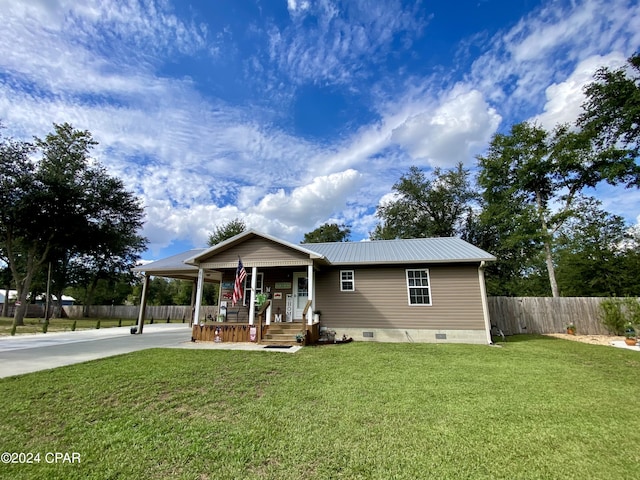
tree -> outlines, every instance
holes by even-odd
[[[494,215],[498,218],[500,227],[499,237],[502,243],[512,249],[512,256],[528,255],[523,259],[532,259],[539,250],[543,252],[552,295],[556,297],[560,295],[555,273],[553,254],[555,235],[564,222],[575,215],[574,203],[586,187],[594,187],[602,181],[631,184],[639,173],[638,167],[611,159],[597,158],[587,137],[580,132],[573,132],[566,126],[559,126],[551,134],[535,125],[524,122],[513,126],[509,134],[495,134],[492,140],[487,155],[478,157],[480,170],[478,181],[482,188],[485,207],[483,214],[485,225],[494,222]]]
[[[75,274],[71,280],[88,286],[86,305],[93,304],[92,296],[100,280],[114,282],[122,275],[127,275],[139,258],[139,253],[145,249],[146,239],[137,233],[143,224],[144,211],[137,198],[125,189],[121,180],[107,176],[103,170],[95,170],[94,175],[92,193],[92,205],[89,212],[93,220],[85,232],[85,241],[77,244],[77,250],[73,252],[68,264],[73,270]]]
[[[586,136],[592,140],[595,149],[599,152],[601,157],[608,157],[623,165],[628,169],[634,166],[636,159],[640,153],[640,54],[636,53],[628,59],[630,69],[629,73],[623,68],[612,71],[607,68],[600,68],[595,75],[595,81],[585,87],[586,101],[583,105],[584,113],[579,117],[578,125]]]
[[[312,231],[304,234],[304,238],[301,244],[312,243],[335,242],[346,242],[350,239],[351,229],[343,224],[339,225],[335,223],[326,223]]]
[[[35,165],[28,159],[34,148],[32,144],[2,137],[0,143],[0,248],[3,258],[9,267],[18,293],[15,324],[22,325],[28,291],[32,280],[38,269],[46,257],[48,237],[46,232],[37,233],[37,208],[41,187],[35,175]]]
[[[120,179],[109,177],[101,165],[90,158],[90,151],[96,143],[89,132],[77,130],[67,123],[60,125],[54,124],[54,131],[41,140],[36,138],[35,144],[42,158],[32,161],[25,156],[33,150],[30,144],[22,144],[23,155],[19,155],[14,147],[14,156],[5,154],[14,143],[4,141],[2,153],[1,202],[3,212],[0,242],[12,272],[22,306],[16,309],[14,324],[23,324],[27,296],[33,279],[43,264],[52,260],[56,266],[68,264],[71,258],[83,257],[85,263],[93,261],[93,272],[97,275],[103,274],[106,269],[129,269],[147,241],[136,233],[142,225],[143,209],[134,195],[126,191]],[[11,185],[16,185],[12,193],[4,194]],[[59,298],[64,287],[58,288]]]
[[[559,230],[556,249],[558,281],[564,294],[570,296],[625,296],[626,285],[622,284],[625,258],[631,249],[624,247],[628,237],[627,228],[622,218],[602,210],[600,201],[586,198],[576,209],[575,215]]]
[[[209,234],[208,242],[208,246],[213,246],[226,240],[247,230],[246,223],[238,218],[236,218],[220,226],[216,227],[213,233]]]
[[[6,317],[8,313],[9,295],[9,291],[11,290],[11,286],[12,278],[11,271],[7,265],[0,267],[0,287],[4,292],[4,301],[2,307],[2,311],[0,312],[0,316]]]
[[[430,179],[418,167],[412,166],[407,174],[403,175],[393,187],[395,198],[388,203],[378,206],[376,215],[381,220],[370,236],[373,239],[414,238],[464,236],[463,230],[467,217],[473,214],[473,205],[478,196],[476,191],[472,188],[469,177],[469,173],[460,162],[455,168],[448,170],[435,168]]]

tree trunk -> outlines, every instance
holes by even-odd
[[[554,298],[560,296],[558,287],[555,275],[555,269],[552,256],[551,249],[550,241],[545,239],[544,245],[545,255],[545,259],[548,272],[552,295]]]
[[[540,192],[536,192],[536,203],[537,203],[543,236],[544,249],[545,253],[545,260],[549,278],[552,295],[555,298],[560,296],[555,274],[555,269],[552,256],[552,235],[550,234],[545,215],[544,203]]]
[[[53,318],[62,318],[62,291],[58,290],[57,289],[54,293],[56,300],[52,301],[53,309],[52,314]]]
[[[6,285],[5,288],[5,295],[3,304],[2,308],[2,312],[0,316],[5,317],[9,316],[8,315],[8,307],[9,299],[10,285]]]
[[[24,319],[28,306],[27,298],[28,290],[23,288],[21,291],[18,291],[18,296],[16,302],[16,308],[15,308],[13,325],[18,326],[24,326]]]

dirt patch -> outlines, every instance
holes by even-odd
[[[563,339],[598,345],[607,345],[611,346],[612,341],[624,341],[624,336],[598,335],[571,335],[559,333],[550,333],[545,335]]]

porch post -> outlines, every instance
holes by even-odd
[[[196,294],[197,286],[197,282],[195,279],[192,283],[192,288],[190,306],[191,307],[190,314],[190,327],[193,325],[194,313]]]
[[[257,266],[252,267],[251,280],[250,298],[249,315],[249,324],[252,325],[254,324],[255,308],[256,295],[257,279]]]
[[[485,279],[484,270],[486,264],[483,260],[479,266],[478,270],[479,278],[479,282],[481,298],[486,334],[488,344],[491,345],[492,344],[490,315],[488,305]]]
[[[149,275],[145,274],[142,291],[138,320],[137,329],[137,334],[142,334],[143,330],[144,320],[145,315],[147,298],[148,288],[150,277]]]
[[[313,324],[313,312],[315,309],[315,299],[314,290],[315,286],[314,277],[314,271],[313,264],[308,266],[308,300],[312,302],[311,305],[311,309],[312,313],[308,314],[307,321],[308,326]]]
[[[219,284],[218,299],[217,297],[218,305],[217,312],[216,321],[218,321],[219,317],[222,313],[221,310],[222,294],[223,290],[222,287],[222,283],[224,276],[225,275],[221,275],[221,278]],[[226,321],[226,306],[225,309],[225,316],[224,321]]]
[[[199,324],[199,318],[202,299],[202,295],[204,279],[204,269],[199,267],[197,286],[196,301],[194,315],[194,324],[197,325]]]
[[[273,305],[271,301],[270,302],[265,312],[266,316],[266,324],[268,327],[271,323],[272,305]]]

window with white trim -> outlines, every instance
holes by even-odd
[[[431,305],[430,284],[428,269],[407,269],[406,274],[409,305]]]
[[[355,291],[355,287],[354,272],[353,270],[340,270],[340,291]]]
[[[248,273],[245,279],[244,292],[244,306],[249,305],[251,297],[251,274]],[[264,273],[257,273],[256,290],[256,295],[263,293],[263,279]]]

